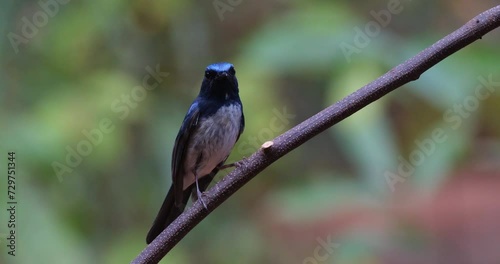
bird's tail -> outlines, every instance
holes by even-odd
[[[175,203],[173,185],[171,186],[156,218],[153,223],[153,225],[149,231],[147,235],[146,240],[147,244],[151,243],[158,235],[180,215],[182,214],[192,192],[194,197],[196,196],[196,186],[193,182],[193,184],[183,191],[182,203],[180,207],[176,207]],[[204,177],[198,180],[199,186],[201,192],[205,191],[219,170],[217,167],[211,173]],[[223,165],[224,161],[219,164],[218,168]]]
[[[173,186],[173,184],[169,190],[161,207],[154,221],[152,226],[147,235],[146,240],[147,244],[151,243],[159,234],[179,216],[183,211],[189,198],[190,192],[184,192],[183,198],[183,202],[180,208],[175,205]]]

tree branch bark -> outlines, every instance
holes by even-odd
[[[302,144],[371,103],[399,87],[411,81],[418,79],[422,73],[457,51],[470,44],[492,30],[500,26],[500,5],[484,12],[472,19],[460,28],[408,60],[392,69],[382,76],[341,100],[306,120],[279,136],[243,161],[243,165],[236,168],[206,193],[205,200],[207,209],[198,201],[181,215],[156,238],[152,243],[148,245],[132,263],[157,263],[192,229],[211,212],[260,172],[274,162]]]

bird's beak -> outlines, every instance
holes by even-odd
[[[219,74],[216,79],[228,78],[229,76],[230,75],[226,72],[223,72]]]

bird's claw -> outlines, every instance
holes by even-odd
[[[246,160],[246,158],[244,158],[239,161],[232,163],[223,165],[219,167],[219,170],[222,170],[233,167],[238,168],[244,165],[244,164]]]
[[[199,199],[204,207],[204,208],[208,210],[207,206],[203,198],[203,193],[200,192],[198,188],[197,193],[198,199]]]

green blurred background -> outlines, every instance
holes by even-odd
[[[0,263],[129,263],[145,246],[145,236],[170,184],[170,160],[174,140],[184,115],[199,89],[205,67],[212,62],[229,61],[236,67],[246,119],[246,129],[228,161],[233,162],[250,155],[263,143],[368,83],[462,25],[477,14],[496,5],[498,1],[401,1],[384,26],[372,14],[386,14],[397,1],[236,1],[184,1],[176,0],[104,1],[40,1],[3,1],[0,5],[0,67],[0,148],[1,188]],[[169,263],[500,263],[500,191],[500,92],[500,34],[498,29],[429,70],[418,80],[399,89],[323,133],[273,164],[218,208],[179,243],[163,261]],[[6,167],[8,150],[17,152],[17,257],[7,255]],[[105,119],[114,128],[88,149],[84,132],[95,131]],[[415,161],[416,167],[391,187],[386,178],[397,174],[402,159]],[[148,90],[140,89],[150,67],[168,74]],[[496,81],[486,99],[474,101],[475,89],[481,85],[481,77]],[[369,22],[374,31],[347,57],[341,48],[354,43]],[[67,165],[68,151],[79,147],[88,152],[76,166]],[[442,142],[429,143],[436,128],[442,132]],[[53,164],[69,166],[58,177]],[[467,103],[466,112],[458,113],[457,104]],[[427,142],[427,149],[419,147],[416,142]],[[129,95],[132,102],[121,101]]]

